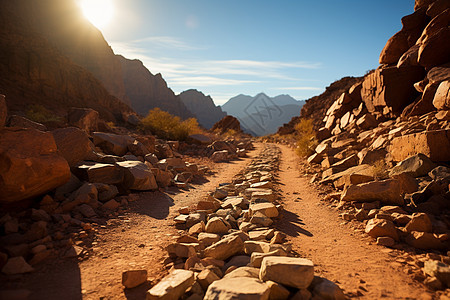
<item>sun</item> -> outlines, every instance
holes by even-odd
[[[80,0],[80,5],[82,9],[84,16],[95,26],[99,29],[104,29],[110,22],[114,14],[114,6],[111,0]]]

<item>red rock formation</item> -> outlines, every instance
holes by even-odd
[[[240,127],[240,123],[238,119],[232,116],[225,116],[224,118],[212,126],[211,131],[216,132],[220,134],[226,133],[229,130],[233,130],[237,132],[238,133],[242,133],[242,131]]]

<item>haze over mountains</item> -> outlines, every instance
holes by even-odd
[[[260,93],[253,97],[248,95],[241,94],[232,98],[223,105],[222,106],[222,110],[228,114],[234,116],[239,119],[244,130],[252,135],[261,136],[277,132],[278,128],[284,124],[290,121],[293,116],[298,116],[305,101],[299,101],[288,95],[279,95],[275,97],[270,97],[263,93]]]

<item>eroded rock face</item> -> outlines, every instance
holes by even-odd
[[[11,203],[40,195],[66,183],[70,177],[70,170],[67,162],[57,151],[57,147],[54,139],[51,133],[47,133],[32,129],[8,128],[4,128],[0,130],[0,192],[1,195],[0,200],[3,203]]]

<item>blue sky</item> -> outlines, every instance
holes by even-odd
[[[113,21],[101,30],[116,54],[121,54],[130,59],[139,58],[153,74],[161,73],[169,85],[177,94],[192,87],[210,95],[218,105],[225,103],[228,99],[241,93],[251,95],[264,92],[270,96],[289,94],[299,100],[310,98],[323,92],[326,86],[344,76],[363,76],[366,71],[377,67],[379,54],[388,39],[401,28],[401,17],[413,12],[414,0],[358,0],[338,1],[334,0],[304,1],[229,0],[225,1],[207,0],[109,0],[114,2],[115,10]]]

